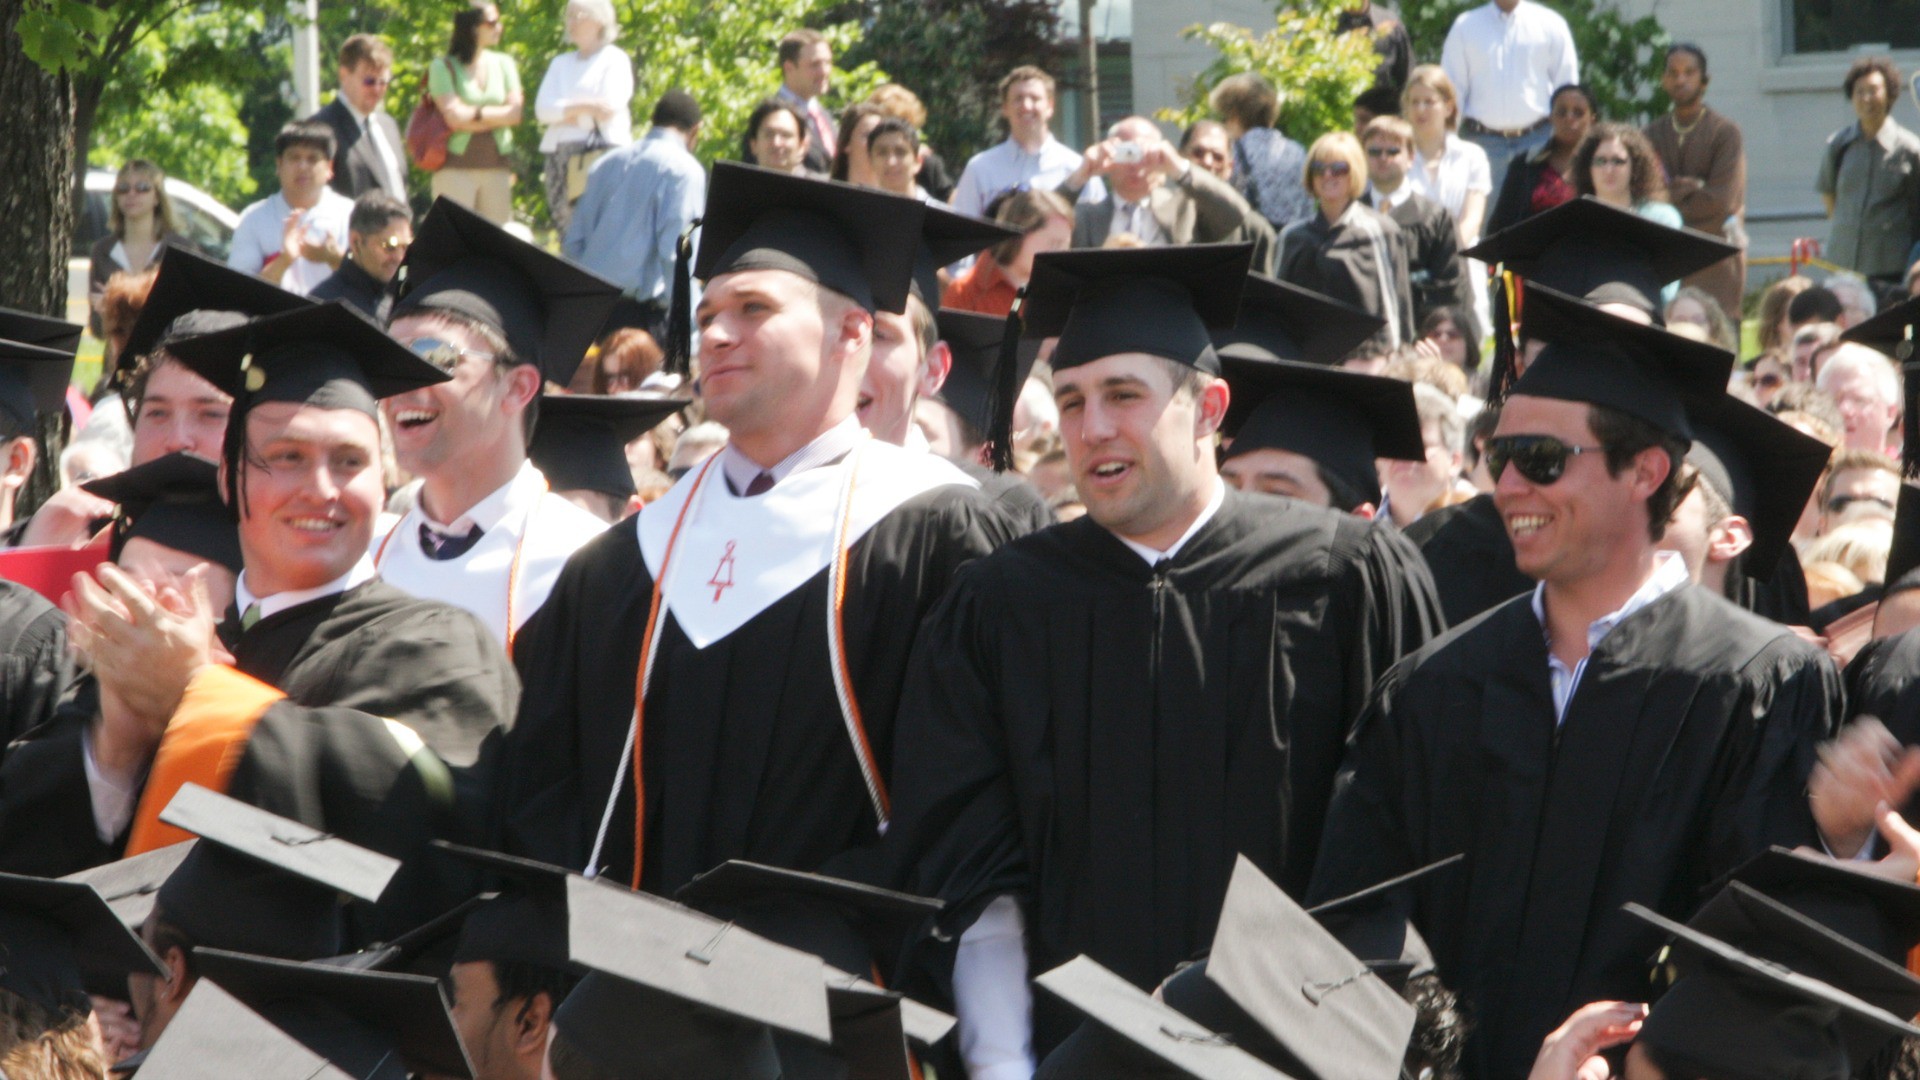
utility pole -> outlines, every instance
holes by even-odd
[[[308,117],[320,109],[320,51],[317,22],[317,0],[292,0],[290,13],[293,26],[293,83],[297,99],[296,117]]]
[[[1082,143],[1089,145],[1101,139],[1099,91],[1098,53],[1093,28],[1093,11],[1097,0],[1078,0],[1081,61],[1085,75],[1081,107]]]

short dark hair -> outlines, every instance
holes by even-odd
[[[1647,449],[1660,449],[1670,460],[1669,474],[1647,500],[1649,535],[1655,543],[1662,539],[1673,515],[1697,482],[1697,473],[1682,468],[1689,445],[1687,441],[1660,429],[1648,422],[1611,407],[1589,404],[1588,424],[1603,450],[1609,475],[1619,477]]]
[[[1868,74],[1879,73],[1887,90],[1887,97],[1889,105],[1898,100],[1902,86],[1902,79],[1899,71],[1890,58],[1881,56],[1859,58],[1851,64],[1843,81],[1843,96],[1850,99],[1857,82]]]
[[[1550,110],[1562,95],[1569,93],[1577,94],[1585,100],[1590,111],[1597,118],[1600,113],[1600,106],[1595,92],[1585,84],[1577,83],[1568,83],[1557,87],[1550,96],[1549,105]]]
[[[1018,83],[1028,81],[1041,81],[1046,87],[1049,98],[1055,97],[1056,88],[1055,79],[1043,69],[1034,65],[1023,65],[1015,68],[1001,79],[997,88],[997,98],[1003,105],[1011,88]]]
[[[1703,80],[1709,78],[1708,59],[1702,48],[1696,44],[1688,42],[1681,42],[1670,45],[1665,52],[1665,58],[1668,62],[1677,54],[1693,56],[1698,66]]]
[[[1200,119],[1192,123],[1182,132],[1178,148],[1182,155],[1186,154],[1192,143],[1209,131],[1217,129],[1224,134],[1225,130],[1224,125],[1217,120],[1207,119]]]
[[[913,150],[917,151],[920,146],[919,133],[906,121],[890,116],[883,116],[882,120],[867,135],[867,148],[870,153],[874,145],[883,135],[896,134],[904,136]]]
[[[770,97],[761,101],[748,116],[745,138],[749,143],[756,138],[761,126],[767,118],[777,112],[784,111],[793,117],[803,140],[809,136],[808,123],[796,107],[785,99],[778,97]]]
[[[1844,314],[1844,307],[1837,294],[1822,286],[1815,286],[1804,290],[1792,297],[1787,306],[1787,319],[1790,324],[1798,325],[1808,322],[1837,322]]]
[[[672,89],[663,94],[654,107],[651,116],[652,125],[658,127],[669,127],[688,132],[701,123],[702,115],[700,107],[691,94],[681,89]]]
[[[393,61],[392,49],[384,40],[372,34],[359,33],[351,36],[343,43],[338,55],[338,67],[349,71],[354,70],[364,62],[370,61],[391,65]]]
[[[333,130],[329,124],[321,121],[296,119],[283,126],[275,138],[275,160],[285,155],[288,150],[298,147],[309,147],[319,150],[329,161],[335,156],[337,144]]]
[[[498,992],[493,1005],[495,1009],[500,1009],[515,1001],[530,1001],[538,994],[546,994],[554,1008],[558,1008],[579,981],[579,976],[564,969],[523,961],[493,961],[492,966]]]
[[[778,46],[778,59],[781,65],[798,62],[803,52],[815,45],[828,43],[826,39],[819,31],[809,28],[801,28],[791,32],[781,39]]]
[[[1431,1069],[1432,1080],[1457,1080],[1462,1076],[1461,1063],[1471,1024],[1454,993],[1442,984],[1437,974],[1429,973],[1411,976],[1402,992],[1402,997],[1415,1008],[1416,1014],[1413,1035],[1406,1052],[1405,1075],[1418,1076]]]
[[[372,190],[362,194],[355,199],[350,213],[348,226],[351,233],[363,236],[372,236],[384,231],[396,221],[411,221],[411,212],[408,206],[384,191]]]

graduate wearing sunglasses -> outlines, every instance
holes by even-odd
[[[1686,402],[1724,393],[1732,355],[1604,312],[1585,302],[1538,287],[1528,291],[1525,333],[1546,345],[1509,394],[1487,451],[1498,509],[1512,541],[1517,567],[1539,583],[1416,653],[1381,679],[1348,747],[1307,900],[1338,896],[1464,849],[1464,871],[1417,889],[1412,918],[1479,1026],[1467,1050],[1468,1075],[1522,1076],[1544,1037],[1574,1008],[1593,1000],[1629,1000],[1644,989],[1644,961],[1660,943],[1645,927],[1618,915],[1628,901],[1683,919],[1705,886],[1769,844],[1818,845],[1851,857],[1865,834],[1836,799],[1810,805],[1805,788],[1818,745],[1841,715],[1839,678],[1825,655],[1790,632],[1692,584],[1681,556],[1658,551],[1670,516],[1694,482],[1682,461],[1695,435]]]
[[[1357,307],[1385,322],[1380,339],[1391,346],[1412,341],[1416,336],[1409,274],[1407,242],[1395,221],[1365,203],[1368,169],[1365,153],[1356,137],[1346,132],[1332,132],[1314,141],[1302,180],[1319,211],[1287,227],[1280,235],[1274,277]]]

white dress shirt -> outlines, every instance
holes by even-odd
[[[1148,201],[1133,203],[1121,201],[1116,193],[1112,198],[1114,209],[1107,240],[1125,234],[1133,236],[1144,246],[1159,246],[1167,243],[1167,239],[1153,215]]]
[[[536,93],[535,117],[545,128],[539,148],[544,153],[551,153],[565,142],[587,142],[595,125],[565,122],[565,105],[569,100],[596,98],[614,106],[614,116],[597,124],[603,140],[610,146],[624,146],[632,143],[630,102],[635,91],[632,61],[626,53],[611,45],[604,45],[586,59],[573,49],[553,57]]]
[[[730,488],[737,493],[744,492],[756,477],[764,471],[771,474],[775,485],[795,473],[825,465],[844,457],[867,435],[855,416],[850,415],[770,468],[763,468],[729,442],[720,452],[721,458],[719,465]]]
[[[1489,159],[1481,147],[1450,132],[1446,137],[1442,152],[1437,160],[1429,161],[1415,147],[1411,166],[1403,185],[1444,207],[1458,221],[1461,216],[1467,196],[1471,193],[1490,194],[1493,188]]]
[[[1577,687],[1592,654],[1619,623],[1669,593],[1691,582],[1683,559],[1677,552],[1656,551],[1654,572],[1621,608],[1592,622],[1587,631],[1588,655],[1570,667],[1553,654],[1549,640],[1549,674],[1557,725],[1563,721],[1566,707]],[[1543,634],[1547,632],[1543,582],[1537,586],[1532,599],[1533,610],[1542,627]]]
[[[952,209],[959,213],[985,218],[987,205],[1000,194],[1019,187],[1055,189],[1080,167],[1082,156],[1049,135],[1038,151],[1029,152],[1010,138],[975,155],[967,164],[952,195]],[[1105,184],[1095,177],[1081,193],[1081,201],[1096,202],[1107,196]]]
[[[1564,17],[1532,0],[1520,0],[1512,12],[1504,12],[1492,1],[1459,15],[1444,42],[1441,65],[1458,93],[1461,119],[1473,119],[1490,128],[1504,131],[1528,127],[1549,116],[1551,94],[1556,87],[1578,82],[1578,63],[1573,38]]]

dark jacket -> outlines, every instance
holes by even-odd
[[[371,190],[383,190],[403,203],[407,202],[406,190],[394,190],[384,182],[386,175],[375,147],[363,140],[363,131],[353,114],[344,102],[337,98],[313,115],[310,119],[326,123],[333,129],[336,143],[331,188],[352,199]],[[409,166],[404,142],[398,123],[382,108],[371,115],[370,122],[379,126],[394,155],[403,181]]]

